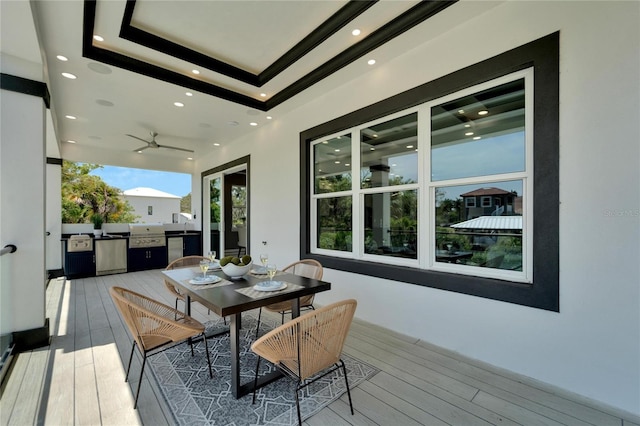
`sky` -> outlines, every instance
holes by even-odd
[[[92,175],[100,176],[108,185],[118,188],[123,191],[139,187],[144,187],[151,188],[181,197],[183,197],[191,192],[191,175],[187,174],[171,172],[166,172],[110,166],[102,166],[102,169],[97,169],[91,172]]]

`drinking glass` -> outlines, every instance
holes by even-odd
[[[203,273],[203,279],[206,279],[206,273],[209,268],[209,261],[207,260],[202,260],[204,261],[200,261],[199,265],[201,270]]]
[[[275,264],[269,264],[265,267],[267,268],[267,273],[269,277],[269,279],[271,282],[273,278],[276,274],[277,270],[277,268]]]
[[[261,254],[260,256],[260,260],[263,266],[266,266],[268,262],[268,254]]]
[[[208,253],[208,257],[212,263],[215,261],[216,255],[216,251],[209,251]]]

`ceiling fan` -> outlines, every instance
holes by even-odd
[[[153,131],[149,133],[151,136],[151,141],[146,140],[130,134],[127,134],[127,136],[137,139],[146,143],[148,145],[134,150],[134,152],[139,152],[148,148],[164,148],[189,152],[193,153],[195,151],[188,149],[171,146],[158,144],[155,139],[158,135],[158,133]]]

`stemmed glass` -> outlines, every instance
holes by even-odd
[[[262,264],[265,268],[268,262],[268,254],[265,253],[260,255],[260,260]]]
[[[203,279],[206,279],[206,272],[208,271],[209,267],[209,261],[207,260],[201,260],[199,264],[200,268],[203,273]]]
[[[265,267],[267,268],[267,273],[269,277],[269,279],[271,282],[273,278],[276,274],[277,270],[277,268],[275,264],[269,264]]]
[[[211,263],[213,263],[215,261],[216,255],[216,251],[209,251],[208,254],[208,258],[209,258]]]

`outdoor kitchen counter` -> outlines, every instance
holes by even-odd
[[[164,232],[164,241],[160,244],[148,247],[132,247],[131,243],[133,239],[129,233],[115,232],[96,237],[93,233],[88,232],[63,234],[61,238],[63,259],[62,263],[65,275],[70,278],[79,278],[106,274],[164,268],[168,263],[169,259],[168,246],[166,242],[170,239],[180,238],[183,242],[181,255],[200,255],[202,250],[201,243],[201,231],[190,230],[186,232],[178,230],[173,230]],[[123,241],[126,259],[126,266],[121,265],[120,260],[116,267],[108,263],[110,259],[105,259],[104,255],[97,259],[96,244],[105,241]],[[105,256],[121,258],[122,256],[111,255],[109,250]],[[109,266],[104,270],[101,265],[106,262]],[[86,243],[78,243],[84,239]],[[122,243],[117,246],[122,247]]]

